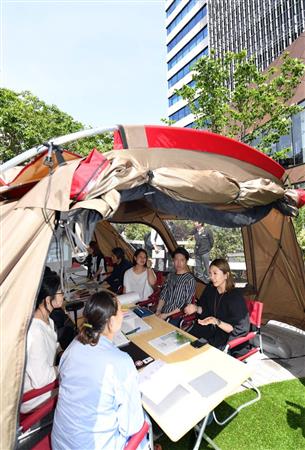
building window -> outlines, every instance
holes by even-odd
[[[170,70],[182,59],[192,50],[207,37],[208,33],[208,28],[206,25],[205,28],[202,30],[187,44],[168,62],[168,70]]]
[[[176,8],[180,3],[183,0],[175,0],[170,6],[166,12],[166,16],[169,17],[171,14]]]
[[[197,23],[205,17],[207,13],[207,10],[206,5],[205,7],[198,11],[198,12],[185,26],[170,42],[167,46],[167,51],[168,53],[184,38]]]
[[[187,64],[168,80],[168,88],[170,88],[173,86],[181,79],[190,72],[191,68],[197,60],[203,56],[208,54],[208,47],[207,47],[195,57]]]
[[[169,116],[169,119],[172,120],[177,121],[185,117],[191,113],[190,107],[187,105],[186,105],[174,113]]]
[[[181,21],[194,7],[198,2],[198,0],[190,0],[186,5],[175,18],[169,25],[167,28],[167,35],[171,33],[173,30]]]
[[[173,106],[176,103],[181,100],[181,96],[175,93],[170,97],[169,97],[168,101],[169,107]],[[195,81],[192,80],[192,81],[186,84],[186,85],[190,87],[194,87],[195,85]]]

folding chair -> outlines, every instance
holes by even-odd
[[[242,361],[246,359],[250,356],[258,352],[263,353],[263,349],[261,331],[261,323],[263,308],[263,303],[259,301],[255,301],[246,299],[246,303],[249,314],[250,324],[250,329],[249,333],[245,336],[240,337],[229,341],[225,349],[226,352],[232,352],[233,349],[242,344],[249,342],[251,346],[250,350],[246,353],[236,358]],[[254,338],[257,336],[258,338],[258,346],[257,343],[257,338],[254,342]]]
[[[195,322],[197,318],[197,317],[196,313],[188,315],[186,314],[181,310],[181,311],[176,313],[172,315],[168,318],[165,320],[169,323],[172,318],[172,320],[179,319],[178,322],[178,328],[183,329],[181,330],[187,331],[192,327]],[[191,304],[195,304],[196,300],[195,295],[194,295],[191,300]]]
[[[250,356],[258,352],[263,352],[261,332],[261,323],[263,308],[263,304],[262,302],[245,299],[246,303],[249,314],[250,324],[250,329],[249,333],[245,336],[238,338],[229,341],[225,349],[227,353],[238,346],[247,342],[251,344],[251,349],[244,354],[235,358],[241,361],[246,359]],[[249,387],[245,384],[244,387],[252,389],[256,392],[256,397],[253,399],[237,407],[235,411],[225,419],[223,421],[219,421],[216,416],[213,410],[213,417],[216,423],[221,426],[224,425],[234,417],[244,408],[256,402],[261,399],[261,394],[258,388],[249,379],[245,382],[249,385]],[[258,335],[258,346],[253,340]]]
[[[149,297],[148,299],[141,301],[137,303],[139,306],[144,306],[150,309],[154,312],[156,308],[159,301],[159,299],[160,293],[166,277],[165,273],[161,271],[157,271],[156,274],[157,279],[154,291]]]
[[[51,426],[54,418],[49,414],[56,410],[55,409],[58,395],[58,380],[56,380],[43,387],[38,389],[34,389],[25,393],[22,398],[22,402],[28,401],[48,392],[52,392],[53,395],[50,397],[40,405],[36,406],[33,410],[25,414],[21,413],[19,419],[18,442],[20,443],[31,436],[38,435],[39,431],[42,435],[35,439],[35,445],[31,446],[32,450],[51,450],[51,444],[50,440],[51,432]],[[51,417],[48,419],[48,414]],[[47,419],[44,422],[43,419]],[[44,434],[42,430],[46,432]]]
[[[153,438],[152,427],[150,422],[148,418],[146,418],[142,427],[139,431],[130,438],[124,448],[124,450],[136,450],[148,433],[149,435],[149,441],[151,450],[153,450]]]

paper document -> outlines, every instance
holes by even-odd
[[[227,385],[227,381],[222,378],[213,371],[209,371],[196,378],[189,381],[189,385],[199,393],[202,397],[208,397],[212,395],[222,389]]]
[[[129,339],[123,334],[121,330],[120,330],[114,335],[113,342],[116,347],[121,347],[126,345],[130,343]]]
[[[162,354],[167,355],[187,345],[189,345],[192,340],[180,332],[175,330],[167,334],[154,339],[148,342],[152,346]]]
[[[173,366],[164,362],[160,360],[156,360],[148,366],[143,369],[139,374],[139,383],[140,391],[148,398],[156,404],[158,404],[170,394],[173,390],[179,383],[179,378]]]
[[[131,304],[140,301],[140,297],[138,293],[134,292],[124,294],[116,296],[120,302],[121,305]]]
[[[139,334],[138,333],[152,329],[151,328],[151,326],[147,324],[144,320],[138,317],[133,311],[130,310],[125,313],[124,312],[123,320],[121,328],[122,332],[126,335],[130,335],[135,333]]]

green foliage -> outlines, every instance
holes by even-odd
[[[243,242],[241,233],[241,229],[237,228],[228,228],[212,227],[214,238],[214,245],[210,253],[210,259],[212,260],[216,258],[228,258],[228,253],[239,253],[244,251],[243,246]]]
[[[291,98],[305,71],[305,66],[301,60],[292,58],[286,52],[282,58],[282,65],[278,68],[271,68],[263,73],[258,71],[253,59],[247,57],[245,50],[238,53],[227,52],[223,59],[217,59],[213,53],[198,60],[194,66],[193,79],[195,87],[186,86],[176,91],[183,99],[187,101],[195,118],[196,128],[204,128],[242,141],[249,144],[259,139],[257,148],[270,155],[272,151],[270,146],[279,141],[280,137],[288,133],[291,122],[291,116],[301,110],[300,106],[284,104]],[[276,159],[283,157],[283,151],[280,155],[271,155]]]
[[[127,224],[116,224],[116,227],[121,234],[124,233],[125,236],[127,240],[144,240],[144,238],[145,234],[151,231],[151,228],[143,224],[139,223],[131,223]]]
[[[293,219],[295,229],[297,237],[298,242],[303,253],[304,260],[305,258],[305,206],[299,210],[299,214],[298,217]]]
[[[48,105],[27,91],[17,93],[8,89],[0,88],[0,158],[3,162],[15,156],[52,138],[81,130],[85,128],[81,122],[76,121],[69,115],[59,110],[58,106],[52,105]],[[88,154],[95,146],[101,151],[106,151],[112,149],[112,136],[105,134],[106,135],[84,139],[74,143],[70,143],[68,149],[77,153],[84,155]]]

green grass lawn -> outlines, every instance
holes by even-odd
[[[305,450],[305,378],[269,384],[260,388],[262,396],[260,401],[244,409],[226,425],[221,427],[214,422],[206,428],[206,432],[222,450]],[[216,409],[217,417],[221,420],[227,416],[236,407],[245,401],[249,400],[255,396],[253,392],[248,390],[229,397]],[[162,436],[157,442],[162,445],[162,450],[191,450],[195,442],[195,437],[192,430],[179,441],[175,443],[169,440],[166,436]],[[200,450],[212,449],[203,439]]]

